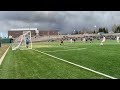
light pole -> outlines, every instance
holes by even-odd
[[[75,34],[75,30],[74,29],[73,34]]]
[[[94,26],[95,28],[95,34],[96,32],[96,25]]]

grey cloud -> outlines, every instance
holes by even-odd
[[[113,24],[120,24],[120,12],[118,11],[48,11],[50,12],[44,11],[0,11],[0,27],[1,27],[0,31],[6,31],[6,32],[11,28],[33,27],[37,27],[37,28],[45,30],[46,29],[58,29],[62,31],[60,32],[70,32],[75,29],[80,30],[84,28],[87,28],[94,29],[94,25],[96,25],[98,27],[108,27],[109,29],[109,31]]]

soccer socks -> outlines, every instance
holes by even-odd
[[[103,43],[99,44],[102,45],[103,45]]]

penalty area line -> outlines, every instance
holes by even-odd
[[[31,49],[37,52],[39,52],[46,55],[54,58],[68,63],[75,66],[79,67],[84,69],[95,73],[106,77],[112,79],[118,79],[116,78],[111,76],[97,71],[91,69],[77,64],[71,62],[64,59],[62,59],[52,55],[46,53],[35,49]]]

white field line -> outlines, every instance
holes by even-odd
[[[42,47],[46,47],[47,48],[52,47],[56,47],[61,48],[59,47],[64,48],[77,48],[79,47],[71,46],[53,46],[49,45],[51,46],[40,46],[37,48]],[[37,47],[37,46],[38,45],[34,46]]]
[[[21,50],[29,50],[33,48],[27,48],[25,49],[18,49]]]
[[[77,49],[73,49],[61,50],[49,51],[43,51],[46,52],[53,52],[64,51],[69,51],[74,50],[78,50],[87,49],[85,48],[79,48]]]
[[[37,52],[39,52],[46,55],[54,58],[68,63],[76,66],[84,69],[95,73],[106,77],[112,79],[118,79],[116,78],[103,73],[93,70],[83,66],[73,63],[68,61],[54,56],[43,52],[35,49],[31,49]]]
[[[10,45],[8,48],[0,59],[0,64],[1,66],[2,62],[6,55],[10,47]]]
[[[77,48],[76,49],[81,47],[71,46],[61,46],[64,48],[72,48],[70,49],[75,48],[73,49]],[[60,45],[59,47],[61,47]]]

